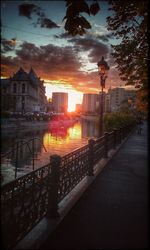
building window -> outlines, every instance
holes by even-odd
[[[25,93],[25,84],[23,82],[22,87],[22,93]]]
[[[18,93],[20,93],[20,83],[18,86]]]
[[[7,89],[5,87],[3,90],[4,95],[5,94],[7,93]]]
[[[16,93],[17,91],[17,87],[15,82],[13,85],[13,93]]]
[[[25,111],[25,96],[22,96],[22,115]]]
[[[13,110],[15,113],[16,109],[16,100],[17,102],[16,97],[15,95],[13,98]]]
[[[26,97],[22,96],[22,102],[26,101],[25,100],[25,98]]]

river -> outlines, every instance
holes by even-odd
[[[46,165],[50,160],[50,155],[57,154],[61,156],[65,155],[74,150],[83,146],[88,143],[88,139],[92,137],[94,138],[98,136],[97,126],[94,121],[89,121],[82,119],[80,120],[67,127],[61,126],[53,128],[48,127],[38,130],[39,125],[37,121],[37,126],[35,126],[35,129],[27,132],[23,130],[18,134],[17,132],[5,133],[2,137],[1,146],[3,155],[9,151],[11,152],[1,159],[1,164],[2,184],[7,183],[14,179],[42,166]],[[16,150],[16,144],[18,141],[18,150]],[[35,149],[33,151],[33,144]],[[34,138],[34,145],[33,143],[33,137]],[[28,143],[23,143],[26,141]]]

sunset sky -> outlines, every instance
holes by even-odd
[[[103,55],[108,64],[110,69],[106,84],[106,89],[119,85],[124,86],[124,83],[120,80],[111,55],[111,44],[116,44],[116,40],[112,38],[106,27],[106,17],[112,14],[108,9],[107,1],[98,1],[101,9],[97,15],[93,16],[84,15],[91,24],[93,29],[89,29],[86,35],[73,37],[66,35],[64,27],[64,22],[62,22],[66,12],[66,1],[2,1],[1,6],[2,43],[1,52],[1,77],[8,77],[13,75],[21,67],[28,72],[32,66],[39,77],[45,81],[46,91],[46,95],[50,98],[52,92],[60,91],[69,93],[69,101],[75,99],[74,103],[81,103],[83,93],[98,93],[100,90],[99,78],[97,68],[97,63]],[[35,8],[32,8],[30,13],[19,15],[19,9],[22,4],[33,4]]]

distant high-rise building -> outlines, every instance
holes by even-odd
[[[125,89],[125,97],[127,100],[132,99],[134,99],[136,96],[136,90],[132,89]]]
[[[115,112],[119,110],[121,105],[123,101],[127,100],[128,101],[130,99],[135,98],[136,92],[135,90],[131,90],[120,87],[115,87],[117,88],[109,89],[108,92],[110,95],[110,100],[111,112]]]
[[[115,87],[117,88],[109,89],[108,92],[110,95],[110,100],[111,112],[115,112],[119,110],[120,105],[125,98],[125,89],[120,87]]]
[[[97,94],[93,94],[87,93],[83,95],[83,100],[82,107],[83,113],[96,113],[96,112],[98,108],[99,99],[99,95]]]
[[[105,101],[104,112],[108,113],[109,112],[111,111],[110,104],[110,94],[106,93],[108,94],[105,94]]]
[[[111,112],[110,111],[110,95],[108,93],[104,92],[103,93],[103,113]],[[99,106],[100,104],[99,108],[99,112],[100,112],[102,105],[102,92],[100,92],[99,97]]]
[[[52,100],[54,111],[58,113],[66,113],[68,108],[68,93],[58,92],[53,92],[52,95]]]

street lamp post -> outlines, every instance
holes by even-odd
[[[100,114],[99,129],[99,136],[100,138],[103,134],[103,90],[105,87],[105,83],[107,76],[107,72],[108,74],[109,67],[106,61],[104,61],[104,57],[102,55],[102,59],[97,63],[98,67],[98,68],[100,79],[101,92],[100,99]]]

